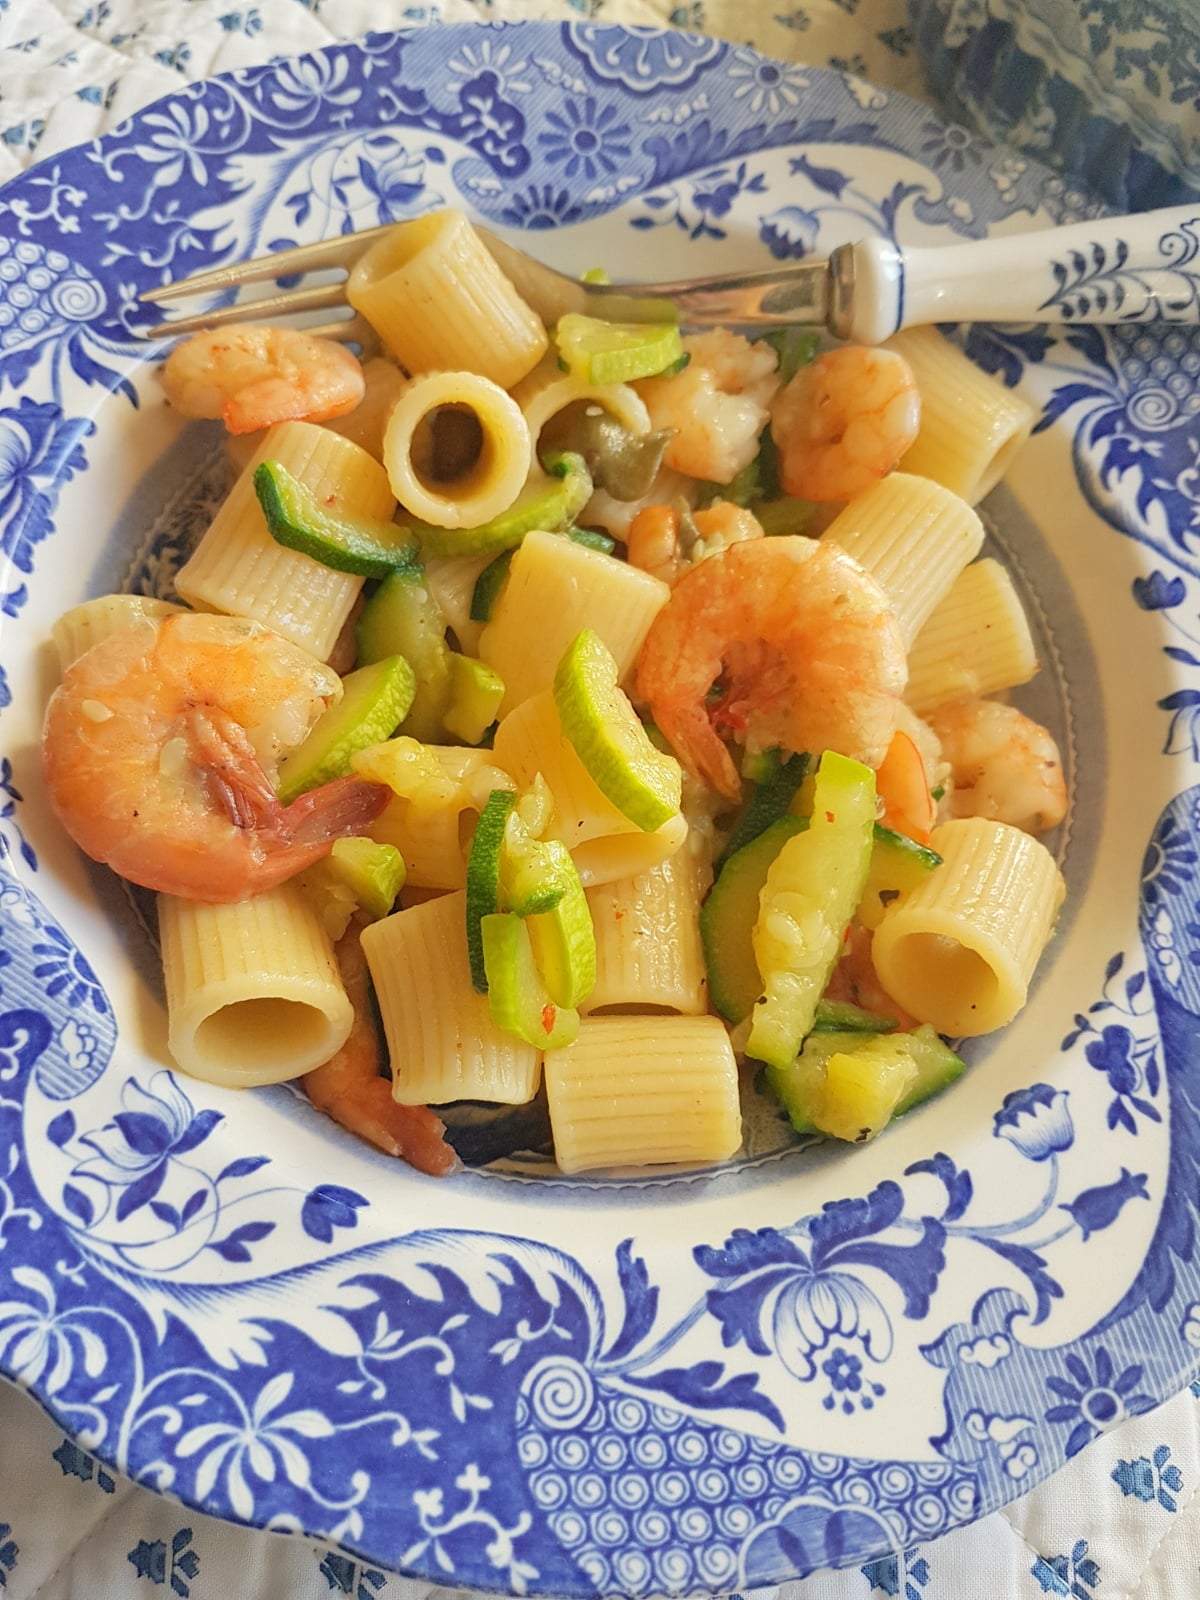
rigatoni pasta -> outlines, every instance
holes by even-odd
[[[321,502],[342,505],[349,512],[381,521],[390,519],[397,503],[382,466],[360,447],[328,429],[303,422],[285,422],[269,430],[252,461],[237,480],[193,554],[176,575],[175,586],[181,598],[196,609],[228,613],[258,621],[324,660],[329,656],[361,590],[363,579],[350,573],[333,571],[305,553],[280,546],[269,534],[252,479],[259,462],[278,461]]]
[[[674,854],[645,872],[588,888],[587,897],[596,937],[596,985],[581,1008],[585,1014],[632,1008],[701,1016],[707,1009],[707,978],[699,931],[700,908],[712,877],[701,848],[690,839]]]
[[[968,564],[924,623],[909,652],[906,701],[919,714],[961,697],[992,695],[1028,682],[1036,674],[1038,662],[1028,619],[1009,574],[999,561],[989,557]]]
[[[474,527],[498,516],[512,505],[531,471],[532,451],[528,427],[515,401],[492,381],[472,372],[444,371],[413,378],[400,392],[389,413],[382,441],[382,457],[394,494],[410,515],[445,528]],[[438,430],[448,425],[456,431],[448,447],[441,442]]]
[[[298,1077],[327,1061],[348,1038],[354,1014],[335,962],[329,940],[308,898],[292,883],[233,904],[209,905],[162,894],[157,901],[167,1002],[169,1047],[179,1066],[201,1079],[234,1087],[253,1087]]]
[[[473,989],[467,954],[464,895],[451,893],[380,920],[364,931],[362,941],[374,983],[389,1050],[396,1100],[403,1104],[420,1105],[466,1099],[520,1105],[534,1098],[540,1081],[541,1059],[537,1051],[494,1024],[486,998]]]

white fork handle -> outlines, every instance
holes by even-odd
[[[904,327],[937,322],[1060,322],[1116,324],[1154,321],[1200,324],[1200,204],[1106,218],[1049,230],[942,247],[901,250],[887,241],[869,240],[834,252],[835,302],[841,309],[839,335],[865,343],[877,343]]]

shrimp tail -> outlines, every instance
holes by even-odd
[[[279,824],[290,845],[304,847],[331,843],[339,838],[363,833],[385,808],[393,792],[387,786],[354,775],[335,779],[307,792],[280,811]]]

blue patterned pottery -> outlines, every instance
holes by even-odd
[[[909,0],[910,16],[930,89],[944,112],[992,140],[1003,140],[1042,159],[1121,210],[1146,209],[1200,199],[1200,12],[1191,0]]]
[[[36,758],[51,620],[71,602],[122,584],[163,592],[228,482],[219,437],[166,411],[137,295],[174,276],[453,201],[575,271],[598,263],[645,276],[767,264],[871,233],[917,245],[1013,233],[1089,214],[1056,174],[949,129],[924,108],[844,75],[770,62],[726,42],[576,22],[387,34],[228,76],[161,101],[107,137],[39,166],[0,193],[0,700],[0,1368],[101,1461],[206,1512],[339,1543],[348,1554],[440,1584],[551,1596],[720,1594],[875,1558],[983,1515],[1196,1375],[1200,1348],[1200,906],[1200,463],[1200,335],[1180,328],[972,329],[966,349],[1040,409],[1040,432],[986,507],[992,542],[1024,594],[1045,667],[1021,701],[1060,737],[1074,804],[1056,847],[1068,884],[1068,906],[1028,1008],[1002,1037],[977,1043],[964,1081],[860,1150],[797,1145],[771,1105],[751,1103],[744,1151],[722,1170],[565,1179],[530,1153],[437,1185],[345,1139],[285,1088],[236,1094],[180,1077],[167,1060],[156,957],[137,905],[68,847],[48,816]]]

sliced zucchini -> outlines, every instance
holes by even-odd
[[[873,848],[865,887],[857,912],[857,919],[873,931],[878,925],[888,905],[898,896],[918,886],[943,862],[937,851],[877,822],[873,831]]]
[[[450,690],[443,721],[446,732],[467,745],[477,745],[497,717],[505,686],[499,675],[479,660],[451,652],[448,658],[450,673]]]
[[[396,570],[413,566],[419,557],[416,540],[409,531],[392,523],[363,518],[324,504],[278,461],[264,461],[254,470],[253,485],[269,531],[276,542],[304,554],[333,569],[377,580]]]
[[[579,313],[569,313],[558,319],[553,335],[560,357],[571,373],[586,382],[599,384],[628,382],[660,374],[680,360],[684,354],[679,329],[675,324],[626,324],[609,322]]]
[[[528,482],[512,506],[487,523],[468,529],[449,529],[415,522],[412,529],[424,554],[442,556],[489,556],[517,547],[530,530],[557,531],[571,524],[592,496],[593,484],[582,456],[569,452],[547,457],[544,475]]]
[[[345,884],[353,894],[360,909],[374,921],[389,914],[406,880],[406,869],[403,855],[393,845],[377,842],[369,838],[354,836],[335,841],[328,859],[331,869]]]
[[[800,819],[785,816],[773,822],[742,848],[728,856],[700,913],[699,924],[708,977],[710,998],[719,1014],[735,1025],[748,1016],[764,989],[753,947],[753,930],[759,914],[760,895],[771,866],[786,842],[804,829]]]
[[[798,1132],[822,1132],[857,1143],[875,1136],[887,1123],[948,1086],[965,1072],[965,1064],[927,1024],[905,1033],[813,1032],[795,1059],[782,1067],[768,1066],[764,1076]]]
[[[403,655],[411,664],[417,681],[414,695],[402,732],[425,743],[436,743],[444,738],[444,718],[451,694],[450,652],[446,640],[446,619],[440,605],[425,582],[423,570],[419,567],[390,573],[366,603],[356,626],[357,660],[363,665],[394,654]]]
[[[343,681],[343,697],[320,717],[304,741],[281,761],[276,785],[280,800],[286,805],[308,790],[349,773],[354,754],[388,739],[409,711],[417,687],[412,667],[403,656],[393,655],[352,672]]]

